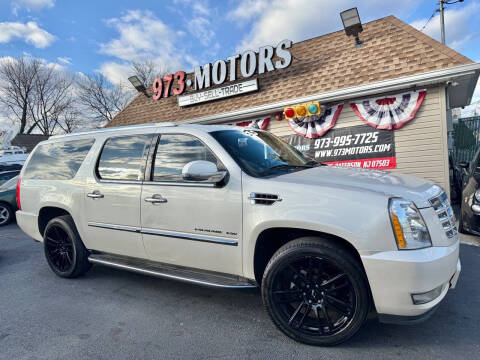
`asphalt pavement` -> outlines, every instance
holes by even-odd
[[[302,358],[311,359],[480,359],[480,248],[464,243],[461,247],[462,272],[456,289],[449,292],[432,318],[424,323],[412,326],[381,325],[374,319],[370,319],[353,339],[337,347],[323,348],[304,345],[291,340],[277,330],[264,310],[258,290],[225,290],[208,288],[126,272],[96,265],[84,276],[75,280],[60,279],[50,270],[44,258],[42,245],[26,237],[15,225],[0,228],[0,359],[262,359]]]

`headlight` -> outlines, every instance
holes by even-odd
[[[393,228],[399,250],[424,248],[432,246],[430,236],[426,225],[419,211],[413,203],[413,202],[398,198],[390,198],[389,210]]]

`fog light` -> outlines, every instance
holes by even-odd
[[[442,292],[444,285],[444,283],[436,288],[430,291],[424,293],[416,294],[411,294],[413,303],[417,305],[421,304],[425,304],[434,300],[439,297]]]

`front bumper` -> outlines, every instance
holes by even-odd
[[[413,323],[407,319],[414,320],[422,319],[422,315],[426,316],[442,301],[449,289],[456,286],[461,268],[459,257],[459,241],[447,247],[432,247],[418,250],[381,252],[370,255],[361,256],[369,282],[375,306],[381,320],[391,318],[404,317],[405,323]],[[415,305],[412,300],[412,294],[428,292],[442,285],[442,290],[436,298],[428,303]],[[402,321],[387,321],[397,323]]]

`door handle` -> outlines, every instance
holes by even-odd
[[[153,197],[148,197],[144,199],[144,201],[149,202],[153,204],[160,203],[166,203],[167,201],[167,199],[163,197],[159,194],[155,194],[151,196]]]
[[[87,197],[94,198],[105,198],[103,197],[105,196],[98,191],[96,190],[91,193],[87,193]]]

